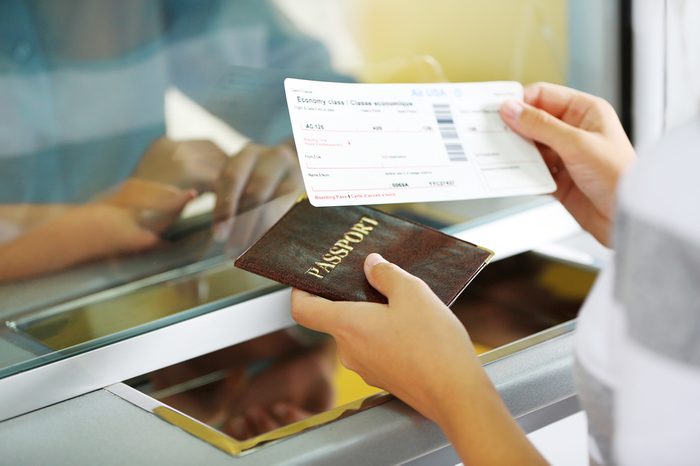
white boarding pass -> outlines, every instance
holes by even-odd
[[[511,131],[501,119],[498,110],[504,99],[523,99],[523,87],[516,82],[447,83],[427,84],[365,84],[320,82],[287,78],[284,83],[294,137],[307,194],[314,207],[455,200],[550,193],[557,187],[534,144]]]

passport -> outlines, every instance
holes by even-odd
[[[453,237],[432,228],[388,214],[367,206],[314,207],[305,198],[296,204],[254,244],[235,260],[235,265],[240,268],[334,301],[363,301],[386,303],[387,299],[370,285],[364,274],[363,263],[368,254],[374,252],[381,254],[384,258],[425,281],[437,296],[449,307],[492,258],[493,251]]]

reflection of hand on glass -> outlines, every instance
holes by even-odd
[[[301,178],[292,141],[274,146],[266,146],[250,143],[234,156],[229,158],[215,143],[205,140],[174,141],[166,137],[162,137],[153,143],[143,156],[133,174],[137,178],[170,184],[182,189],[194,189],[200,192],[215,192],[217,196],[216,206],[214,211],[215,233],[217,239],[225,240],[230,233],[234,216],[238,213],[258,206],[279,196],[299,189],[301,185]]]
[[[228,236],[234,214],[298,189],[302,184],[293,148],[286,144],[270,147],[250,144],[234,157],[229,157],[214,144],[204,140],[176,142],[164,137],[159,139],[147,150],[133,174],[115,190],[94,202],[82,205],[21,205],[0,207],[0,215],[19,230],[18,238],[0,245],[4,260],[0,267],[0,280],[14,280],[56,271],[94,260],[144,251],[155,246],[164,232],[176,221],[185,205],[195,197],[197,192],[215,191],[218,197],[214,218],[218,219],[216,232],[224,239]]]
[[[300,420],[330,408],[334,398],[334,390],[331,382],[336,363],[333,347],[321,342],[316,346],[308,347],[291,338],[287,332],[279,331],[261,337],[156,371],[149,376],[153,397],[204,422],[217,427],[238,439],[245,439]]]
[[[253,362],[281,356],[287,354],[292,354],[300,350],[300,345],[285,332],[280,331],[272,333],[205,355],[164,368],[149,375],[154,395],[164,402],[196,418],[212,425],[221,424],[226,418],[231,400],[240,395],[245,388],[248,380],[245,368]],[[209,377],[213,374],[219,374],[214,380],[196,388],[187,388],[191,381]],[[162,395],[169,392],[172,394]]]
[[[90,261],[118,255],[135,253],[154,247],[159,241],[159,235],[175,221],[184,207],[196,194],[192,191],[184,191],[168,185],[130,178],[120,185],[117,190],[95,202],[82,205],[62,206],[60,212],[43,222],[37,222],[25,230],[15,239],[0,246],[0,254],[3,258],[0,268],[0,281],[20,279],[55,271]],[[23,206],[24,209],[41,208],[40,206]]]
[[[215,229],[215,237],[219,240],[225,240],[230,232],[233,222],[233,217],[238,213],[263,204],[282,195],[299,190],[302,185],[301,175],[296,158],[296,152],[292,141],[270,147],[253,144],[249,144],[238,154],[228,160],[221,173],[217,186],[217,200],[214,213]]]
[[[334,391],[331,381],[333,372],[334,360],[332,352],[323,349],[294,356],[276,362],[252,378],[241,395],[233,400],[229,408],[229,416],[223,425],[223,431],[240,440],[256,436],[303,419],[332,407]]]
[[[169,184],[182,189],[193,189],[200,193],[214,191],[221,171],[228,159],[227,155],[213,142],[206,140],[198,140],[176,141],[164,136],[152,143],[141,158],[132,175],[136,178]]]

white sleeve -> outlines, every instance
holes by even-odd
[[[700,209],[700,184],[697,180],[700,164],[698,149],[700,142],[700,119],[696,119],[668,134],[651,152],[640,154],[639,162],[625,178],[618,195],[619,202],[615,236],[616,251],[615,260],[614,298],[621,304],[626,324],[616,353],[618,381],[615,391],[614,414],[614,449],[617,462],[626,465],[700,465]]]
[[[625,323],[616,352],[618,378],[614,398],[614,448],[616,461],[625,465],[700,465],[700,235],[691,235],[689,229],[672,228],[663,219],[627,209],[619,219],[620,235],[615,258],[616,272],[614,294],[623,309]]]
[[[615,395],[615,413],[614,446],[616,459],[623,465],[700,465],[700,369],[653,352],[628,337],[624,343],[620,360],[625,362],[620,368],[618,384]]]

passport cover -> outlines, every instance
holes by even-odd
[[[445,304],[450,305],[492,258],[493,251],[453,237],[434,229],[364,206],[325,207],[315,208],[305,199],[296,204],[252,246],[236,259],[235,266],[334,301],[365,301],[386,303],[387,299],[370,285],[363,272],[363,263],[369,253],[376,252],[410,273],[424,280]]]

